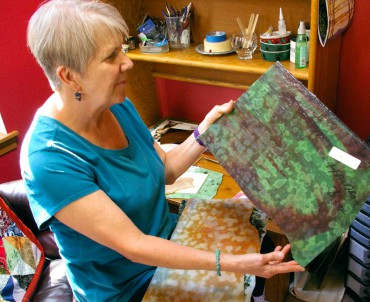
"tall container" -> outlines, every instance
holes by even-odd
[[[307,40],[306,31],[304,23],[304,21],[300,21],[300,24],[298,30],[298,34],[296,39],[295,60],[295,67],[298,68],[306,68],[307,66],[308,47]]]

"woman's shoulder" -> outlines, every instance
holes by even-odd
[[[50,163],[54,161],[58,163],[62,163],[64,159],[78,158],[85,154],[87,155],[89,148],[87,148],[87,142],[77,134],[57,120],[47,116],[41,115],[36,115],[22,143],[21,152],[21,158],[26,160],[28,164],[38,166],[39,161],[44,163],[42,164]]]
[[[72,131],[57,120],[48,116],[40,115],[36,115],[26,135],[29,137],[29,143],[34,144],[41,147],[41,146],[46,145],[52,141],[56,141],[58,136],[67,137],[67,133],[71,133]],[[62,134],[59,132],[63,132]]]

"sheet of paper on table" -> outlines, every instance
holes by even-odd
[[[166,185],[166,189],[165,193],[167,198],[182,198],[186,199],[191,198],[213,198],[217,193],[217,191],[222,181],[223,174],[215,171],[213,171],[196,166],[192,166],[172,185]],[[159,142],[160,146],[165,152],[169,152],[179,144],[162,144]]]
[[[187,192],[178,192],[178,191],[171,193],[166,193],[166,198],[188,199],[191,198],[213,198],[217,193],[217,191],[222,181],[223,177],[222,173],[196,166],[191,166],[187,171],[194,175],[195,175],[198,189],[191,190],[194,191],[189,193]]]
[[[166,194],[175,193],[184,193],[195,194],[198,192],[205,181],[208,175],[207,174],[188,171],[185,172],[185,173],[176,180],[174,184],[165,186],[165,190]]]

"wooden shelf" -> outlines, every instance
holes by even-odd
[[[168,52],[160,54],[153,54],[143,53],[138,49],[132,50],[127,54],[132,60],[156,63],[178,65],[183,66],[224,71],[238,72],[261,75],[270,67],[275,63],[261,59],[261,55],[257,50],[252,60],[239,60],[236,53],[225,55],[215,56],[199,54],[195,51],[196,44],[189,47],[190,48],[179,50],[171,50]],[[309,68],[301,69],[295,69],[294,64],[289,61],[281,61],[282,65],[294,75],[298,80],[308,81]]]
[[[191,30],[194,43],[190,48],[182,50],[174,50],[161,54],[146,54],[137,49],[129,52],[128,56],[134,61],[135,67],[128,75],[127,95],[134,103],[143,119],[148,125],[152,124],[162,117],[158,105],[163,97],[158,89],[157,81],[163,79],[246,90],[275,62],[269,62],[262,59],[260,54],[256,53],[253,59],[247,61],[239,60],[236,54],[217,56],[210,56],[197,53],[195,47],[203,43],[206,33],[216,30],[224,30],[229,37],[232,33],[240,30],[236,21],[237,16],[247,23],[251,13],[256,13],[260,15],[256,29],[257,34],[263,33],[272,24],[276,30],[280,6],[282,7],[288,30],[295,35],[300,21],[310,22],[310,60],[308,68],[302,69],[296,69],[291,61],[283,61],[282,64],[293,76],[299,80],[329,108],[334,111],[336,104],[341,39],[340,35],[327,43],[325,47],[321,47],[317,33],[319,0],[285,0],[281,2],[270,0],[249,1],[237,0],[230,1],[218,0],[205,1],[194,0],[191,23]],[[131,35],[135,36],[137,25],[141,23],[145,15],[149,14],[152,18],[163,19],[161,11],[164,7],[163,1],[156,0],[124,1],[112,0],[128,24]],[[184,0],[178,0],[175,6],[180,8],[187,5],[190,1]]]
[[[129,76],[128,95],[136,104],[144,119],[149,125],[159,118],[158,109],[153,105],[158,103],[154,78],[162,78],[195,83],[242,89],[246,89],[274,63],[262,60],[261,54],[256,54],[252,61],[243,61],[238,59],[236,54],[221,56],[210,56],[199,54],[195,51],[195,47],[203,42],[206,33],[216,30],[224,30],[228,36],[240,30],[235,18],[239,17],[246,23],[251,13],[259,13],[260,17],[256,29],[257,34],[265,32],[269,25],[277,26],[279,8],[283,8],[287,29],[296,34],[299,22],[303,20],[310,23],[310,60],[308,68],[302,69],[296,69],[290,61],[282,62],[283,66],[299,80],[325,104],[330,110],[335,110],[336,103],[341,40],[341,35],[327,42],[325,48],[320,45],[317,32],[319,0],[286,0],[279,2],[271,0],[248,1],[238,0],[231,1],[217,0],[208,1],[194,0],[191,23],[191,30],[194,43],[189,49],[181,50],[171,50],[167,53],[161,54],[144,54],[138,49],[129,52],[128,56],[133,60],[136,66]],[[124,1],[112,0],[126,21],[133,36],[137,31],[137,24],[141,23],[145,15],[149,14],[152,18],[163,19],[161,11],[164,7],[163,1],[158,0]],[[189,1],[185,0],[178,0],[175,7],[182,7],[188,5]]]
[[[17,143],[18,131],[13,131],[9,133],[8,134],[0,133],[0,156],[1,156],[17,148]]]

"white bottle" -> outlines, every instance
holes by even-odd
[[[278,22],[278,29],[279,35],[285,35],[286,33],[286,26],[282,11],[282,8],[280,8],[280,14]]]

